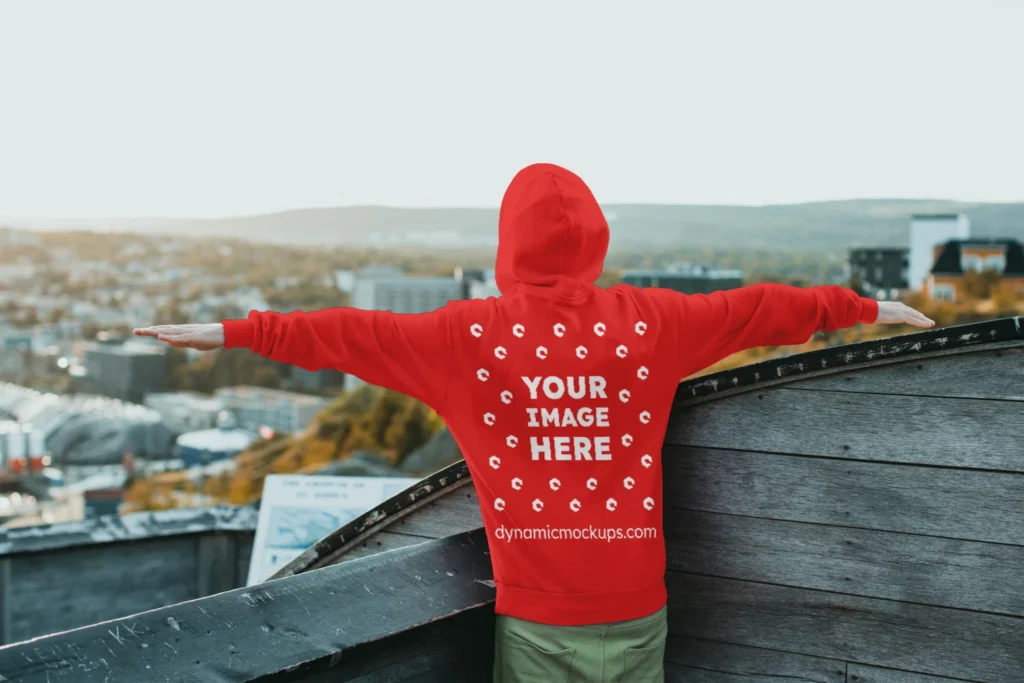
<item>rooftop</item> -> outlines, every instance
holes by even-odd
[[[183,447],[215,452],[242,451],[250,445],[259,437],[255,433],[241,429],[209,429],[182,434],[177,439],[177,444]]]
[[[912,214],[912,220],[947,220],[958,219],[965,214],[951,213],[936,213],[932,214],[922,213],[920,214]]]
[[[1013,277],[1024,277],[1024,247],[1018,240],[1002,238],[972,238],[961,240],[950,240],[945,243],[931,270],[932,274],[958,275],[963,273],[961,256],[964,247],[1004,247],[1006,251],[1005,267],[1002,275]]]
[[[853,247],[849,249],[850,253],[863,252],[888,252],[909,253],[909,247],[875,246],[863,246],[861,247]]]
[[[623,277],[647,277],[670,278],[715,279],[743,278],[744,272],[740,269],[728,269],[710,268],[698,266],[698,267],[651,269],[628,269],[623,271]]]

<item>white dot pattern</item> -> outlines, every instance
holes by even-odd
[[[609,328],[602,320],[593,324],[593,333],[598,337],[605,337]],[[504,360],[509,357],[510,352],[504,345],[494,346],[493,355],[498,360]],[[542,361],[550,357],[551,352],[547,345],[536,345],[535,356]],[[578,360],[586,360],[591,351],[586,346],[578,345],[572,350]],[[502,404],[509,405],[514,401],[513,392],[505,388],[497,395]],[[563,323],[556,323],[551,330],[556,339],[564,338],[568,329]],[[519,476],[508,479],[511,491],[521,491],[526,483]],[[638,482],[633,476],[626,476],[622,481],[623,491],[628,492],[634,489]],[[618,344],[613,352],[617,358],[624,359],[630,355],[629,348],[624,344]],[[480,339],[485,331],[483,325],[474,322],[469,328],[470,335]],[[512,326],[512,335],[521,340],[526,334],[525,324],[517,323]],[[559,478],[549,478],[547,485],[551,492],[559,492],[564,486]],[[649,329],[645,321],[635,321],[633,329],[638,336],[644,336]],[[487,382],[492,374],[487,368],[478,368],[475,374],[479,382]],[[632,398],[631,390],[623,388],[616,394],[621,403],[629,403]],[[651,375],[648,367],[641,365],[636,369],[636,377],[643,382]],[[643,454],[639,460],[643,469],[650,469],[655,461],[650,454]],[[568,504],[569,510],[575,513],[583,509],[583,504],[579,498],[573,497]],[[604,503],[606,511],[615,512],[619,507],[619,501],[610,496]],[[541,498],[534,498],[529,505],[534,512],[542,512],[546,506]],[[502,465],[502,459],[497,454],[489,456],[489,467],[497,471]],[[643,410],[638,413],[639,422],[647,426],[653,418],[649,410]],[[519,438],[511,434],[506,436],[505,444],[508,449],[517,449]],[[494,426],[498,417],[492,412],[485,412],[482,419],[487,426]],[[646,511],[653,511],[657,502],[651,497],[645,497],[641,504]],[[586,480],[585,488],[590,491],[596,491],[599,485],[598,478],[591,477]],[[502,512],[506,510],[506,501],[500,497],[496,497],[493,504],[495,511]],[[629,448],[633,443],[634,437],[626,432],[621,437],[622,446]]]

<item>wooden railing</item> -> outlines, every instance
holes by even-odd
[[[223,507],[164,511],[117,516],[104,516],[77,522],[0,530],[0,644],[17,642],[206,596],[244,586],[257,516],[256,509]]]

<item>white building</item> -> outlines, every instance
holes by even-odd
[[[239,427],[254,432],[259,432],[262,427],[268,427],[276,432],[296,433],[306,428],[327,404],[326,399],[315,396],[265,388],[245,386],[218,389],[215,393],[215,398],[221,401],[227,410],[235,415]]]
[[[10,263],[8,264],[0,264],[0,282],[8,283],[12,283],[30,279],[36,274],[36,266],[31,263]]]
[[[385,310],[397,313],[420,313],[432,311],[443,307],[450,301],[464,299],[463,283],[453,278],[439,277],[360,277],[356,279],[352,294],[352,307],[368,310]]]
[[[912,216],[910,228],[910,247],[908,273],[908,285],[911,290],[919,291],[923,289],[937,255],[936,250],[950,240],[957,239],[966,239],[970,237],[970,225],[968,217],[963,214],[922,214]]]
[[[492,297],[500,297],[501,293],[496,283],[492,282],[488,282],[470,281],[468,289],[468,298],[475,299],[484,299]]]
[[[335,286],[341,291],[350,294],[353,290],[357,273],[351,270],[339,270],[335,272]]]
[[[465,299],[466,295],[465,282],[453,277],[405,277],[396,268],[375,266],[363,269],[356,277],[351,295],[351,307],[367,310],[379,310],[410,314],[429,312],[444,307],[449,301]],[[345,380],[345,390],[356,389],[363,381],[359,378],[347,373]]]
[[[144,399],[144,405],[157,411],[165,423],[175,432],[185,433],[215,428],[219,425],[226,410],[223,401],[193,392],[160,392],[147,394]]]

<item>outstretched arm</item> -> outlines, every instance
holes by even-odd
[[[370,383],[407,394],[437,409],[445,402],[452,359],[447,309],[420,314],[398,314],[349,308],[333,308],[309,313],[297,312],[286,314],[252,311],[246,320],[229,320],[219,324],[163,326],[135,330],[138,335],[156,337],[173,346],[209,350],[217,348],[247,348],[262,356],[309,370],[336,369],[356,376]]]
[[[858,323],[906,323],[922,327],[931,327],[933,322],[915,310],[896,302],[881,302],[860,296],[853,290],[837,286],[819,286],[803,288],[775,283],[763,283],[709,294],[679,295],[676,308],[679,327],[679,342],[683,356],[683,377],[696,372],[738,351],[761,346],[804,344],[817,331],[828,331],[850,327]]]

